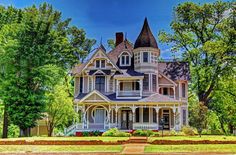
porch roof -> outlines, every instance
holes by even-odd
[[[107,97],[110,101],[117,102],[146,102],[153,103],[158,102],[156,103],[175,102],[179,102],[179,100],[174,99],[169,97],[169,96],[162,95],[157,93],[155,94],[153,94],[149,96],[142,96],[142,98],[140,99],[118,99],[116,98],[116,94],[114,93],[103,93],[99,92],[102,94]],[[89,93],[82,93],[84,94],[80,94],[74,99],[81,100]]]
[[[118,79],[116,78],[124,78],[127,79],[125,78],[137,79],[138,78],[139,79],[144,77],[144,74],[139,72],[134,71],[134,70],[129,69],[127,70],[121,70],[122,72],[122,74],[116,74],[115,73],[114,78]]]

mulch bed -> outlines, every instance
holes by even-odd
[[[179,145],[186,144],[184,145],[189,144],[236,144],[236,141],[225,141],[213,140],[215,141],[209,140],[195,140],[197,141],[189,140],[154,140],[156,141],[149,142],[149,144],[164,145]]]
[[[124,144],[127,142],[124,140],[112,142],[105,142],[101,140],[97,140],[83,141],[74,141],[60,140],[56,141],[48,140],[41,140],[29,141],[21,140],[18,140],[14,141],[0,141],[0,145],[119,145]]]
[[[52,140],[37,140],[31,141],[21,140],[18,140],[14,141],[0,141],[0,145],[119,145],[131,143],[141,143],[137,140],[138,141],[132,140],[133,141],[127,140],[110,141],[105,142],[101,140],[87,140],[79,141],[73,140],[75,141],[63,140],[56,140],[58,141]],[[190,140],[156,140],[151,142],[147,142],[148,144],[161,145],[176,145],[199,144],[236,144],[236,141],[222,141],[214,140],[216,141],[204,140],[200,140],[196,141]]]

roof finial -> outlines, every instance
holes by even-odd
[[[100,44],[101,46],[102,44],[102,37],[101,35]]]
[[[106,53],[106,50],[102,43],[102,38],[101,36],[100,44],[100,48],[104,50]]]

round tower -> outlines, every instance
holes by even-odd
[[[157,72],[158,60],[159,54],[160,56],[160,51],[157,44],[156,40],[151,31],[146,17],[141,31],[138,37],[135,42],[134,49],[134,67],[136,71],[144,73],[153,73]]]
[[[146,17],[141,31],[138,37],[135,42],[133,51],[134,53],[134,67],[135,71],[139,72],[144,73],[143,86],[144,91],[149,92],[157,92],[158,74],[158,58],[160,54],[160,51],[157,44],[156,40],[151,31]]]

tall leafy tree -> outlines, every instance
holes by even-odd
[[[57,84],[53,89],[53,90],[47,93],[46,97],[48,98],[46,106],[46,110],[47,116],[48,118],[46,122],[48,131],[48,136],[52,137],[53,132],[56,127],[66,127],[66,126],[72,119],[76,117],[76,113],[73,108],[73,101],[66,90],[66,84],[65,86],[62,82],[61,84]]]
[[[79,63],[79,60],[75,54],[75,50],[79,54],[85,52],[92,44],[92,43],[87,46],[81,46],[88,42],[83,31],[75,27],[72,28],[78,33],[71,33],[71,28],[69,25],[71,19],[61,20],[61,13],[53,9],[51,5],[44,3],[37,8],[36,6],[29,7],[22,10],[10,8],[5,8],[5,10],[14,10],[11,14],[17,22],[3,22],[0,32],[0,51],[1,75],[2,80],[1,80],[3,99],[7,113],[13,123],[14,124],[19,126],[21,130],[21,136],[29,136],[29,128],[36,126],[36,120],[42,118],[42,112],[44,112],[46,103],[45,94],[49,88],[48,86],[58,80],[54,78],[54,72],[57,67],[67,70],[76,63]],[[5,13],[1,12],[0,17],[4,17]],[[73,42],[73,38],[78,42]],[[6,14],[7,17],[10,15]]]
[[[233,67],[235,67],[236,61],[235,53],[236,49],[236,28],[236,22],[235,18],[236,12],[235,7],[235,3],[231,2],[225,2],[217,1],[217,2],[200,5],[191,2],[187,2],[179,5],[175,8],[175,19],[171,22],[172,35],[162,31],[159,33],[159,37],[162,42],[170,44],[173,51],[182,51],[184,59],[189,62],[191,71],[192,87],[193,90],[197,95],[199,101],[208,107],[214,91],[219,84],[219,81],[222,76],[226,76],[232,74]]]
[[[236,128],[236,88],[235,71],[231,76],[223,77],[219,82],[219,84],[215,91],[211,101],[210,102],[210,109],[214,111],[217,115],[221,126],[221,128],[224,132],[225,133],[233,133],[233,129]]]

